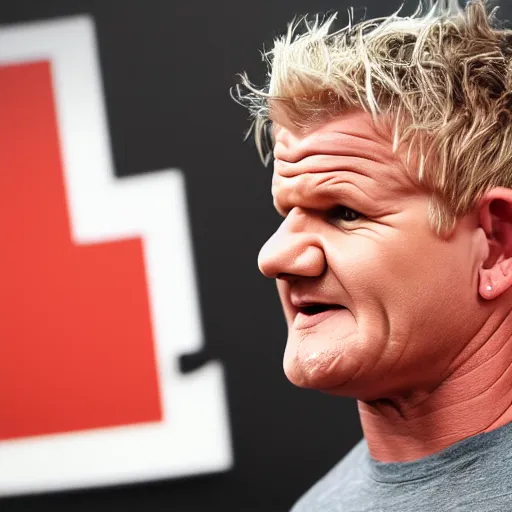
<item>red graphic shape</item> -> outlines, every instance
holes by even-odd
[[[162,415],[158,385],[142,244],[139,238],[79,246],[74,244],[71,238],[49,62],[0,66],[0,440],[162,420]]]

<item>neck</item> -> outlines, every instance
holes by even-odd
[[[432,389],[410,393],[405,397],[394,397],[367,402],[359,401],[359,411],[363,430],[372,458],[384,462],[405,462],[415,460],[440,451],[468,437],[498,428],[512,421],[512,315],[495,313],[472,340],[450,365],[443,380]]]

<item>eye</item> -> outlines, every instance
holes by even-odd
[[[340,220],[346,222],[351,222],[356,220],[363,216],[362,214],[352,209],[342,205],[341,205],[333,209],[330,213],[330,218],[334,220]]]

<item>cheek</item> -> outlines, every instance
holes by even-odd
[[[370,331],[396,328],[402,330],[416,321],[426,322],[422,315],[438,315],[445,317],[447,311],[451,314],[458,309],[460,314],[460,297],[464,303],[473,301],[474,276],[471,253],[464,241],[445,242],[423,229],[419,229],[410,236],[384,239],[374,239],[355,236],[342,245],[333,245],[328,252],[330,268],[346,291],[351,304],[347,304],[355,316],[360,328]]]
[[[378,307],[382,302],[384,297],[389,294],[394,282],[399,276],[399,264],[392,260],[393,256],[392,251],[372,240],[360,238],[344,244],[342,250],[335,244],[328,252],[328,262],[331,270],[346,293],[348,301],[347,306],[356,316],[369,306]]]
[[[457,338],[462,341],[465,331],[471,331],[474,324],[478,319],[472,317],[477,298],[474,283],[474,267],[471,262],[471,250],[463,243],[446,242],[426,235],[420,239],[404,241],[402,246],[397,244],[392,248],[388,247],[382,252],[381,267],[382,283],[387,283],[379,290],[389,323],[390,337],[394,339],[402,339],[407,345],[407,352],[420,352],[424,355],[436,353],[439,358],[438,349],[445,351],[451,347],[442,347],[441,341],[449,337],[452,341],[451,348],[455,348]],[[429,344],[421,342],[428,338]]]

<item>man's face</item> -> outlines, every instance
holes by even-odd
[[[428,222],[429,194],[421,190],[406,173],[388,139],[375,130],[367,114],[355,111],[301,133],[284,124],[275,126],[275,162],[272,191],[275,206],[284,219],[280,227],[264,246],[259,254],[259,267],[265,275],[276,279],[288,326],[288,337],[283,366],[289,379],[295,384],[368,400],[425,387],[436,386],[450,370],[450,364],[484,322],[477,291],[480,238],[483,234],[472,215],[460,220],[453,235],[447,240],[435,235]]]

